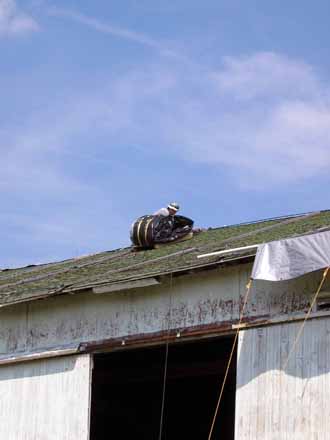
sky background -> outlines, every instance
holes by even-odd
[[[194,219],[197,227],[213,227],[290,214],[330,208],[329,186],[330,182],[330,1],[178,0],[171,2],[161,0],[56,0],[0,0],[0,143],[1,161],[0,184],[0,268],[54,261],[129,245],[129,227],[136,217],[153,212],[172,201],[180,202],[182,214]]]

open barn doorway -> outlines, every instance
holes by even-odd
[[[135,349],[95,355],[92,386],[91,421],[91,433],[90,440],[103,440],[112,438],[124,440],[129,439],[158,440],[159,436],[165,357],[166,352],[165,345],[151,348]],[[233,342],[232,336],[214,339],[204,339],[198,342],[178,343],[169,346],[167,375],[163,421],[162,440],[181,440],[185,438],[207,440],[225,370]],[[213,433],[212,439],[221,438],[228,440],[234,440],[236,372],[236,352],[230,370],[221,404]]]

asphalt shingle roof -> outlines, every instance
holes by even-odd
[[[143,251],[135,251],[130,248],[125,248],[59,262],[16,269],[7,269],[0,271],[0,302],[2,306],[25,301],[29,301],[51,295],[55,295],[87,289],[97,285],[108,284],[156,276],[188,270],[195,270],[212,265],[225,263],[233,258],[234,254],[197,259],[197,255],[214,251],[234,248],[297,236],[322,230],[330,229],[330,210],[298,216],[288,217],[210,229],[194,236],[191,240],[165,245],[158,249]],[[248,250],[238,255],[242,257],[253,254],[254,251]]]

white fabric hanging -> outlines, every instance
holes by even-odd
[[[330,266],[330,231],[318,233],[266,243],[258,247],[251,278],[273,281],[288,280],[316,270],[319,270]]]

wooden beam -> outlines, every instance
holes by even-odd
[[[0,356],[0,365],[12,364],[21,362],[25,362],[30,361],[42,359],[56,357],[70,355],[79,353],[79,344],[78,346],[63,348],[55,348],[47,351],[27,353],[18,353],[14,355]]]
[[[224,255],[229,253],[233,253],[246,250],[249,249],[253,249],[258,248],[260,244],[254,244],[256,245],[252,245],[241,247],[240,247],[229,249],[213,252],[205,254],[202,254],[197,256],[198,259],[203,258],[205,258],[213,256]]]
[[[262,319],[258,319],[251,321],[247,322],[243,322],[240,324],[233,324],[232,327],[233,330],[238,330],[236,329],[242,330],[250,328],[259,327],[288,323],[293,322],[302,321],[306,318],[306,313],[298,313],[300,314],[295,314],[291,316],[285,315],[279,316],[275,318]],[[315,312],[310,315],[309,320],[314,319],[318,319],[326,317],[330,317],[330,311],[326,310],[328,311],[323,311]]]

